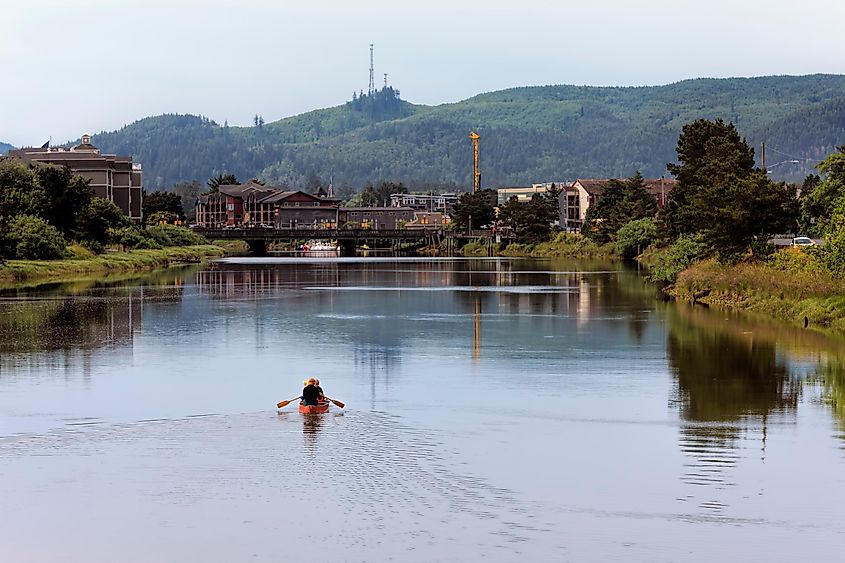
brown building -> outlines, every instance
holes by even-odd
[[[125,157],[107,154],[101,154],[99,149],[90,143],[90,137],[83,134],[81,144],[69,149],[63,148],[26,148],[9,151],[9,155],[25,160],[67,166],[76,174],[88,179],[95,195],[113,202],[132,219],[140,222],[142,215],[143,192],[141,164],[133,163],[131,155]]]
[[[352,228],[395,229],[413,219],[414,211],[408,207],[341,207],[341,200],[326,198],[324,191],[311,194],[298,190],[269,187],[251,182],[246,184],[220,186],[218,192],[201,195],[196,201],[196,222],[198,226],[210,228],[299,228]]]
[[[585,221],[587,210],[597,202],[604,190],[610,183],[612,179],[579,179],[567,186],[561,196],[561,226],[568,229],[580,229]],[[673,187],[677,185],[677,180],[662,178],[644,179],[645,188],[656,198],[659,207],[663,207]]]

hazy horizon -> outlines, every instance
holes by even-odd
[[[204,115],[221,124],[249,125],[257,113],[267,122],[341,104],[369,85],[369,43],[375,43],[375,86],[380,89],[388,72],[388,81],[409,102],[426,105],[453,103],[484,93],[518,87],[568,84],[594,86],[659,86],[697,78],[745,78],[778,75],[844,74],[845,46],[838,40],[839,4],[829,0],[808,0],[799,12],[782,0],[737,3],[722,0],[680,7],[670,0],[648,0],[635,6],[621,0],[610,0],[600,4],[565,6],[530,0],[515,5],[504,0],[470,0],[456,6],[444,0],[431,0],[422,8],[376,0],[354,4],[317,0],[301,5],[288,2],[209,0],[148,0],[138,7],[107,0],[79,0],[71,5],[59,0],[33,0],[3,8],[11,32],[0,36],[0,63],[8,80],[0,93],[0,142],[38,146],[50,138],[57,144],[78,138],[81,134],[115,130],[144,117],[169,113]]]

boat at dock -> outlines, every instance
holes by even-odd
[[[338,253],[339,247],[336,241],[320,240],[310,240],[302,245],[302,251],[310,254],[317,253]]]

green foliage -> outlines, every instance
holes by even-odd
[[[740,137],[733,123],[725,124],[720,118],[713,122],[701,119],[684,126],[678,141],[677,152],[681,164],[670,164],[666,167],[678,180],[677,186],[672,190],[667,201],[667,226],[671,237],[705,231],[715,227],[714,216],[721,216],[723,210],[732,211],[724,207],[723,193],[727,187],[752,173],[754,166],[753,149]]]
[[[840,276],[845,276],[845,194],[837,200],[837,201],[826,229],[826,239],[825,244],[822,248],[822,259],[825,265],[834,275]]]
[[[366,186],[357,200],[357,205],[363,207],[377,207],[390,205],[390,196],[393,194],[401,194],[408,193],[407,189],[401,182],[397,183],[391,182],[381,182],[377,189],[370,185]]]
[[[543,194],[535,193],[528,202],[521,202],[514,196],[499,208],[498,222],[501,226],[511,228],[516,236],[518,242],[524,244],[534,244],[550,240],[552,224],[559,216],[558,206],[560,190]],[[475,217],[472,222],[475,224]]]
[[[759,251],[766,246],[758,242],[767,240],[771,234],[791,231],[797,218],[797,205],[794,188],[783,183],[775,185],[763,171],[754,169],[753,149],[741,138],[733,125],[720,121],[699,120],[683,127],[677,150],[681,164],[668,164],[669,170],[678,177],[678,184],[670,194],[664,219],[670,236],[701,234],[711,251],[724,261],[733,261],[745,254],[752,245]]]
[[[679,273],[705,254],[706,246],[700,236],[684,236],[678,238],[671,246],[661,249],[654,253],[649,262],[649,279],[656,282],[674,283]]]
[[[477,229],[484,225],[492,223],[494,219],[494,211],[497,199],[497,195],[495,191],[491,190],[481,190],[477,193],[471,192],[467,192],[460,195],[453,208],[452,219],[454,227],[458,229],[466,229],[470,228]]]
[[[159,221],[164,220],[171,222],[182,219],[184,216],[180,194],[169,192],[155,191],[146,195],[143,202],[143,213],[146,224],[157,224]]]
[[[417,106],[398,100],[399,114],[378,114],[354,108],[354,102],[265,124],[264,128],[221,126],[201,116],[167,115],[143,119],[115,132],[96,135],[92,141],[108,153],[131,154],[144,164],[146,186],[158,188],[227,171],[245,178],[260,176],[277,185],[302,186],[311,170],[325,176],[331,169],[350,193],[382,179],[402,180],[412,191],[417,183],[450,183],[467,190],[472,183],[472,155],[467,133],[482,123],[481,166],[486,186],[525,185],[548,177],[623,177],[638,169],[647,177],[657,177],[665,172],[665,164],[674,158],[674,144],[683,124],[703,118],[735,122],[754,147],[760,140],[796,155],[826,154],[839,141],[845,124],[845,76],[818,75],[798,77],[778,76],[749,79],[697,79],[664,86],[639,88],[564,86],[519,88],[480,95],[461,102],[433,107]],[[774,169],[798,181],[811,170],[807,165],[790,165]]]
[[[204,191],[204,187],[196,180],[191,181],[182,182],[175,185],[171,188],[173,192],[179,196],[183,213],[189,221],[195,220],[195,207],[197,199]]]
[[[42,217],[66,236],[71,236],[76,229],[78,216],[90,203],[93,196],[93,191],[90,187],[90,181],[80,176],[75,176],[68,167],[38,164],[34,165],[39,184],[44,191],[48,202]]]
[[[145,217],[145,225],[157,225],[162,223],[175,224],[183,218],[179,215],[171,211],[156,211]]]
[[[163,247],[201,245],[206,244],[209,242],[203,237],[186,228],[167,224],[150,226],[145,231],[147,235],[159,245]]]
[[[42,218],[30,215],[19,215],[9,219],[6,223],[2,246],[5,253],[5,258],[28,259],[53,259],[63,257],[65,253],[66,241],[59,231]]]
[[[829,155],[817,166],[823,175],[823,179],[809,177],[805,182],[806,194],[802,188],[801,205],[802,226],[808,228],[805,232],[813,234],[825,233],[839,200],[845,196],[845,147],[840,147],[838,152]]]
[[[40,184],[35,166],[11,159],[0,161],[0,216],[12,217],[18,215],[27,215],[40,217],[44,216],[49,204],[47,193],[43,189]]]
[[[77,239],[85,246],[94,251],[102,251],[104,247],[113,241],[113,233],[122,228],[130,225],[130,220],[114,203],[103,198],[93,197],[88,207],[79,214],[78,223]]]
[[[643,177],[638,170],[635,175],[624,181],[614,179],[609,181],[603,190],[596,204],[589,207],[587,212],[582,230],[583,234],[599,244],[604,244],[615,239],[620,228],[630,221],[650,217],[654,217],[657,211],[657,202],[654,196],[646,189]]]
[[[207,183],[210,192],[218,192],[220,185],[238,185],[239,182],[234,174],[228,173],[220,173],[210,179]]]
[[[35,163],[27,163],[12,159],[0,160],[0,216],[12,217],[29,216],[41,218],[55,227],[65,236],[71,236],[76,228],[79,213],[90,204],[92,193],[87,180],[73,174],[65,167]]]
[[[618,232],[616,236],[615,248],[617,253],[625,259],[632,259],[637,256],[655,240],[657,233],[656,222],[654,218],[647,217],[632,221],[624,225]]]

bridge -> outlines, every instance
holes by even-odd
[[[341,248],[341,254],[345,256],[353,256],[356,247],[366,243],[382,246],[389,244],[394,245],[401,242],[408,243],[417,243],[421,245],[438,245],[444,240],[452,247],[456,247],[464,241],[481,238],[492,240],[495,235],[491,230],[454,231],[438,227],[428,228],[396,229],[379,229],[345,228],[339,229],[304,227],[287,228],[243,227],[215,228],[195,227],[191,230],[211,240],[243,240],[248,244],[252,253],[258,255],[266,253],[267,243],[275,241],[320,240],[336,240]]]

